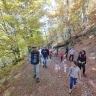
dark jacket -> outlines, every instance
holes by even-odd
[[[69,49],[67,47],[65,53],[66,54],[67,53],[68,54]]]
[[[42,57],[47,57],[49,54],[49,50],[47,49],[42,49],[41,54],[44,56]]]
[[[31,64],[35,65],[39,64],[39,51],[34,52],[36,51],[32,51],[31,54]]]
[[[86,56],[87,55],[79,54],[77,61],[85,62],[84,64],[86,64]]]

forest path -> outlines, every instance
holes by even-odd
[[[47,64],[48,68],[43,68],[41,63],[40,65],[40,82],[38,83],[36,83],[36,81],[33,77],[33,72],[32,65],[27,62],[26,64],[23,64],[19,70],[13,74],[13,79],[10,80],[8,85],[7,85],[8,87],[2,95],[3,96],[70,96],[69,92],[68,94],[69,84],[69,79],[68,72],[70,65],[71,67],[72,62],[71,62],[66,59],[65,58],[63,62],[60,61],[60,57],[53,57],[53,58],[48,60]],[[91,78],[87,76],[86,78],[82,76],[82,84],[77,83],[77,89],[73,89],[71,96],[96,96],[96,87],[93,82],[95,82],[96,84],[96,75],[94,80],[94,77],[93,80],[91,75]]]

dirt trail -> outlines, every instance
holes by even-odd
[[[67,75],[69,68],[72,63],[65,59],[64,62],[61,63],[60,58],[58,57],[54,57],[50,60],[49,58],[48,63],[48,68],[43,68],[41,64],[40,65],[40,83],[37,83],[36,84],[35,79],[31,78],[33,77],[33,73],[31,64],[27,63],[22,66],[19,71],[20,72],[15,73],[14,75],[14,79],[11,80],[8,86],[9,86],[9,88],[5,90],[4,94],[1,96],[70,96],[68,92],[69,86],[69,76]],[[78,84],[77,89],[74,89],[71,95],[72,96],[96,96],[96,88],[94,84],[96,84],[96,77],[96,76],[94,77],[92,75],[90,80],[90,77],[82,77],[82,83],[83,83],[82,85]],[[93,79],[91,78],[95,78],[95,79]]]
[[[67,75],[68,73],[69,67],[71,66],[72,62],[71,62],[66,59],[64,59],[64,62],[62,62],[60,61],[60,57],[54,57],[50,60],[49,58],[48,63],[48,68],[43,68],[41,64],[40,65],[40,83],[36,83],[35,81],[36,80],[32,78],[33,76],[33,74],[32,65],[28,63],[28,62],[21,67],[19,71],[14,72],[12,75],[11,81],[10,79],[9,82],[6,86],[7,89],[4,92],[1,96],[70,96],[68,92],[69,86],[69,76]],[[87,68],[86,72],[87,76],[86,78],[82,76],[82,81],[80,85],[78,82],[77,87],[77,89],[73,89],[71,96],[96,96],[96,40],[94,36],[93,37],[91,36],[91,37],[87,38],[89,37],[80,38],[82,39],[81,42],[79,42],[74,46],[75,50],[75,59],[76,61],[79,51],[82,49],[86,50],[87,56],[87,61],[86,68]]]

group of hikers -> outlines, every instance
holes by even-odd
[[[74,61],[74,54],[75,50],[74,52],[73,48],[68,49],[70,48],[67,47],[65,51],[66,52],[62,51],[61,51],[59,55],[57,48],[53,53],[53,50],[50,50],[45,47],[41,48],[40,48],[38,51],[36,46],[33,46],[32,49],[33,50],[29,53],[31,54],[30,57],[31,63],[33,68],[34,74],[33,78],[36,78],[36,81],[37,83],[40,82],[39,75],[39,65],[41,62],[43,66],[41,67],[46,68],[47,68],[47,64],[48,56],[51,60],[52,56],[60,56],[61,60],[61,62],[65,59],[63,58],[68,58],[68,59],[70,60],[68,61],[73,61],[73,64],[69,69],[68,75],[70,76],[70,84],[69,93],[71,94],[73,86],[75,88],[76,88],[77,78],[79,82],[81,79],[81,67],[83,70],[83,74],[86,78],[85,70],[86,58],[86,54],[85,50],[81,50],[78,56],[77,60]],[[69,58],[68,57],[68,53],[69,54]]]

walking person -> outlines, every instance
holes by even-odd
[[[57,50],[55,48],[54,52],[54,56],[57,56]]]
[[[65,51],[66,57],[67,59],[68,56],[69,48],[67,47]]]
[[[55,52],[55,55],[57,58],[58,54],[58,48],[56,48],[54,52]]]
[[[57,52],[57,57],[58,55],[58,46],[56,50]]]
[[[42,56],[41,51],[42,49],[40,47],[39,51],[40,57],[40,63],[42,63]]]
[[[51,51],[50,49],[49,54],[50,59],[51,59],[53,54],[52,49]]]
[[[37,84],[40,80],[39,79],[39,51],[37,51],[36,46],[31,47],[34,49],[31,51],[31,63],[33,68],[34,74],[33,78],[37,78],[36,79]]]
[[[70,52],[69,61],[71,60],[72,62],[74,59],[74,50],[71,48],[70,47],[69,54]]]
[[[61,63],[63,61],[64,57],[64,52],[62,52],[60,53]]]
[[[79,80],[81,80],[81,72],[79,67],[78,66],[78,62],[74,61],[72,66],[70,68],[68,74],[70,77],[70,83],[69,94],[71,94],[73,86],[73,84],[75,89],[76,87],[77,78]]]
[[[79,54],[77,61],[78,61],[80,70],[82,67],[83,69],[83,75],[86,76],[85,71],[86,59],[86,54],[85,50],[82,50]]]
[[[44,67],[47,68],[47,58],[49,55],[49,51],[45,46],[43,50],[42,48],[41,54],[42,54],[43,65],[43,69]]]
[[[46,48],[47,52],[48,52],[47,59],[48,61],[49,53],[49,49]]]

